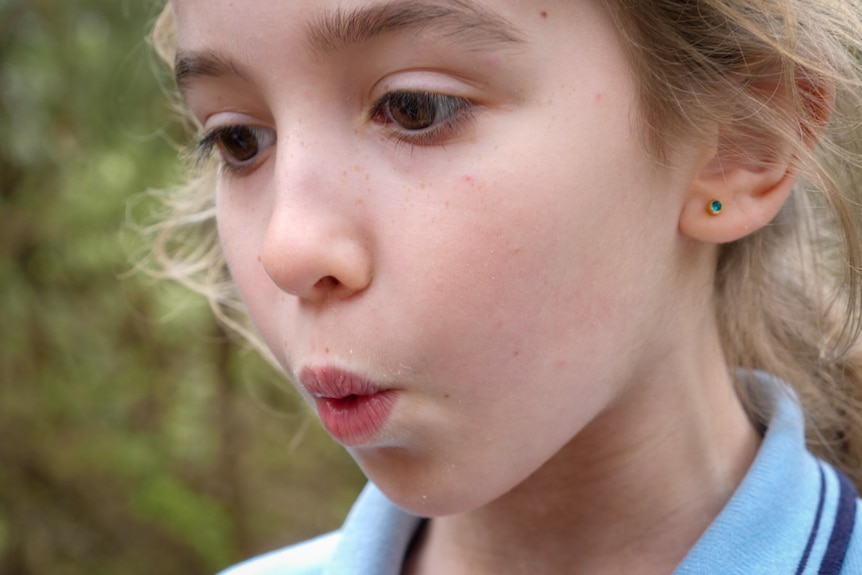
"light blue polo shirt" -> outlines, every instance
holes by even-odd
[[[757,384],[774,398],[771,419],[755,461],[729,502],[675,571],[675,575],[862,575],[862,513],[857,513],[859,502],[854,488],[847,478],[808,452],[805,446],[803,415],[796,401],[784,383],[757,372]],[[224,571],[223,575],[399,575],[407,548],[423,520],[398,509],[370,483],[361,494],[340,530],[251,560]]]

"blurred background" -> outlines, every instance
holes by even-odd
[[[172,84],[144,39],[162,4],[154,0],[0,0],[0,575],[209,574],[237,560],[337,527],[364,480],[351,461],[321,430],[282,379],[241,342],[224,335],[204,302],[177,286],[158,282],[132,271],[132,257],[145,247],[126,223],[153,211],[146,189],[168,187],[180,178],[177,149],[189,137],[172,115],[163,91]]]

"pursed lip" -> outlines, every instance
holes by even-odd
[[[331,367],[306,367],[299,373],[299,380],[301,384],[314,398],[331,399],[341,399],[351,396],[369,396],[383,391],[382,387],[369,380],[351,372]]]
[[[345,446],[359,446],[371,442],[387,421],[394,406],[398,390],[384,387],[368,379],[351,372],[328,366],[304,368],[299,374],[299,382],[314,399],[318,414],[323,425],[334,438]]]

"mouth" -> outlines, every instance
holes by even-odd
[[[325,429],[342,445],[356,447],[369,444],[379,433],[389,418],[397,397],[397,390],[383,387],[370,380],[356,374],[332,367],[309,367],[302,370],[299,375],[299,382],[314,399],[319,418]]]

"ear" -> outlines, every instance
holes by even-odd
[[[682,234],[699,241],[718,244],[732,242],[756,231],[766,225],[776,216],[788,197],[798,177],[789,158],[785,160],[776,160],[766,163],[756,157],[747,158],[737,150],[730,153],[728,147],[719,144],[703,154],[700,165],[688,190],[679,219],[679,229]],[[721,210],[717,214],[710,211],[710,207],[715,200],[721,203]]]
[[[776,216],[788,197],[798,178],[797,156],[791,144],[770,146],[769,139],[776,137],[737,129],[734,133],[718,128],[712,146],[705,146],[689,186],[679,221],[679,232],[696,240],[712,243],[730,243],[765,227]],[[800,146],[814,149],[824,132],[834,109],[835,97],[834,87],[830,81],[818,78],[815,74],[797,72],[790,84],[794,88],[784,89],[773,81],[752,84],[752,89],[763,95],[764,105],[784,104],[789,118],[794,118],[801,137]],[[716,201],[721,202],[721,211],[717,214],[708,208]]]

